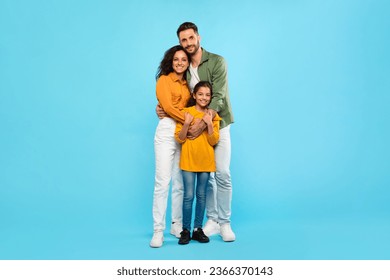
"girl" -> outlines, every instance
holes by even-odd
[[[158,69],[156,77],[157,78],[156,93],[160,107],[165,111],[166,116],[160,120],[156,130],[154,141],[155,157],[155,180],[153,206],[154,234],[149,246],[156,248],[162,246],[163,242],[163,232],[165,229],[165,220],[168,197],[169,186],[172,177],[172,222],[171,233],[178,237],[182,227],[182,217],[183,185],[182,176],[179,168],[180,146],[175,140],[174,136],[176,121],[184,123],[184,112],[182,111],[191,96],[185,78],[185,73],[189,65],[190,59],[188,55],[181,46],[177,45],[166,51]]]
[[[209,180],[210,172],[215,172],[216,168],[215,163],[213,146],[216,145],[219,139],[219,122],[221,119],[217,114],[213,119],[212,112],[206,109],[211,100],[212,94],[212,87],[210,83],[206,81],[200,81],[194,88],[193,98],[188,105],[189,107],[184,109],[185,113],[185,119],[183,124],[179,123],[176,124],[175,139],[182,144],[180,163],[180,169],[182,170],[184,187],[183,212],[183,228],[178,244],[188,244],[191,238],[190,234],[191,226],[193,199],[194,201],[195,178],[196,180],[196,203],[194,229],[191,239],[204,243],[209,242],[209,238],[203,233],[202,226],[206,203],[206,188]],[[189,127],[195,118],[200,118],[206,123],[207,127],[200,136],[194,139],[188,139],[187,134]],[[191,106],[194,102],[195,106]]]

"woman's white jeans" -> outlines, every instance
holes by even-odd
[[[206,214],[207,218],[215,221],[221,224],[230,223],[231,211],[232,189],[232,184],[230,172],[231,149],[230,126],[229,125],[220,130],[220,138],[218,143],[215,147],[216,172],[210,174],[210,176],[206,199]]]
[[[172,191],[171,198],[172,208],[171,212],[172,216],[172,222],[182,223],[183,186],[183,179],[179,165],[181,145],[176,142],[174,138],[176,123],[172,118],[164,118],[160,120],[156,130],[154,141],[155,157],[155,180],[153,204],[153,209],[154,231],[161,231],[165,230],[166,224],[166,215],[168,196],[171,179],[172,179]]]

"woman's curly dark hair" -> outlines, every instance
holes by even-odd
[[[169,49],[164,53],[164,56],[158,68],[156,75],[156,81],[160,76],[165,75],[167,75],[172,72],[173,72],[173,66],[172,68],[173,58],[174,56],[177,51],[184,51],[186,54],[189,62],[190,64],[190,57],[182,46],[178,45],[176,45]]]

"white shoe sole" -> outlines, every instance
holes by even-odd
[[[216,229],[212,229],[208,231],[209,230],[205,229],[203,230],[205,235],[209,237],[210,236],[220,234],[220,230]]]
[[[176,233],[175,232],[175,231],[171,229],[170,234],[176,237],[176,238],[180,238],[181,237],[179,232],[178,234]]]
[[[162,247],[163,243],[163,242],[160,244],[161,243],[155,244],[151,242],[150,244],[149,244],[151,248],[158,248]]]
[[[235,241],[235,237],[225,238],[221,235],[222,238],[224,242],[231,242]]]

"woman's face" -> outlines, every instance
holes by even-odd
[[[174,55],[172,65],[173,69],[175,73],[180,75],[184,73],[187,69],[189,65],[188,57],[187,56],[185,52],[181,50],[178,50]]]

